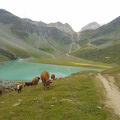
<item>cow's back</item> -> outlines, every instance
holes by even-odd
[[[46,71],[42,71],[41,74],[41,80],[43,81],[47,81],[48,80],[50,76],[48,72]]]

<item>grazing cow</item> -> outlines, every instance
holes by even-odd
[[[40,77],[42,81],[44,88],[45,90],[46,87],[49,88],[50,84],[49,76],[50,78],[50,76],[48,72],[46,71],[42,71],[41,73],[41,77]]]
[[[51,79],[55,80],[55,74],[51,74]]]
[[[25,82],[24,88],[26,86],[30,86],[31,85],[32,87],[33,83],[34,82],[28,81],[30,82]]]
[[[37,77],[33,78],[32,83],[33,81],[33,85],[37,85],[39,81],[40,77]]]
[[[18,93],[21,92],[23,85],[17,85],[17,89]]]
[[[2,95],[2,90],[0,88],[0,95]]]

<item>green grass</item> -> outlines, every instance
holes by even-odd
[[[44,47],[40,47],[39,49],[46,52],[51,53],[55,52],[54,51],[54,49],[52,48]]]
[[[98,46],[106,43],[110,41],[110,39],[106,39],[105,38],[101,39],[98,39],[91,42],[91,44],[97,45]]]
[[[30,57],[30,54],[24,50],[19,48],[14,47],[6,45],[5,47],[12,53],[19,57],[24,58]]]
[[[93,61],[97,62],[101,62],[111,64],[109,63],[116,64],[120,64],[120,44],[116,44],[105,48],[95,49],[89,49],[79,50],[75,52],[71,53],[73,55],[77,57]]]
[[[43,59],[37,58],[31,61],[31,62],[42,63],[46,64],[61,65],[68,66],[72,66],[81,67],[79,66],[87,67],[96,68],[100,68],[105,69],[112,68],[112,66],[108,64],[101,63],[89,61],[83,59],[79,60],[78,60],[74,58],[75,59],[68,58],[64,56],[62,57],[58,57],[54,59],[49,59],[51,58],[45,59]]]
[[[10,60],[9,58],[3,55],[0,55],[0,62],[2,62]]]
[[[32,56],[33,57],[40,59],[46,59],[50,58],[50,57],[46,55],[42,55],[41,53],[37,51],[37,52],[33,50],[29,50],[29,53],[28,50],[25,50],[18,48],[10,46],[5,45],[7,46],[5,46],[7,50],[8,49],[12,54],[17,55],[15,56],[25,59],[23,58],[28,58]]]
[[[111,120],[115,119],[117,120],[118,118],[114,113],[113,111],[104,107],[104,100],[105,98],[103,94],[103,88],[102,84],[99,84],[99,82],[95,80],[93,76],[91,77],[90,78],[89,72],[80,72],[82,73],[77,73],[67,77],[63,79],[54,80],[49,89],[45,90],[43,90],[43,86],[40,82],[37,86],[27,87],[23,88],[21,93],[19,95],[16,91],[6,94],[5,94],[0,98],[0,118],[2,120],[24,120],[22,119],[31,120],[82,120]],[[18,103],[18,99],[22,100],[21,104],[15,107],[13,105],[17,103]],[[102,108],[100,110],[98,106]],[[4,104],[1,103],[2,102],[4,102]],[[95,71],[94,74],[96,73]]]

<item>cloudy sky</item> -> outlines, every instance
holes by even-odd
[[[81,27],[82,27],[91,22],[97,22],[100,24],[104,24],[109,22],[114,19],[120,15],[120,0],[0,0],[0,8],[5,9],[10,12],[22,18],[29,18],[36,21],[42,21],[46,23],[54,22],[58,22],[59,21],[63,23],[67,23],[70,24],[75,31],[80,31]]]

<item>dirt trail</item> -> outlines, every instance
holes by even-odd
[[[107,77],[107,78],[103,76],[100,74],[98,74],[97,78],[99,78],[102,82],[106,90],[107,101],[106,101],[109,106],[114,110],[116,114],[120,116],[120,90],[119,92],[118,88],[114,83],[114,78],[110,76]]]

